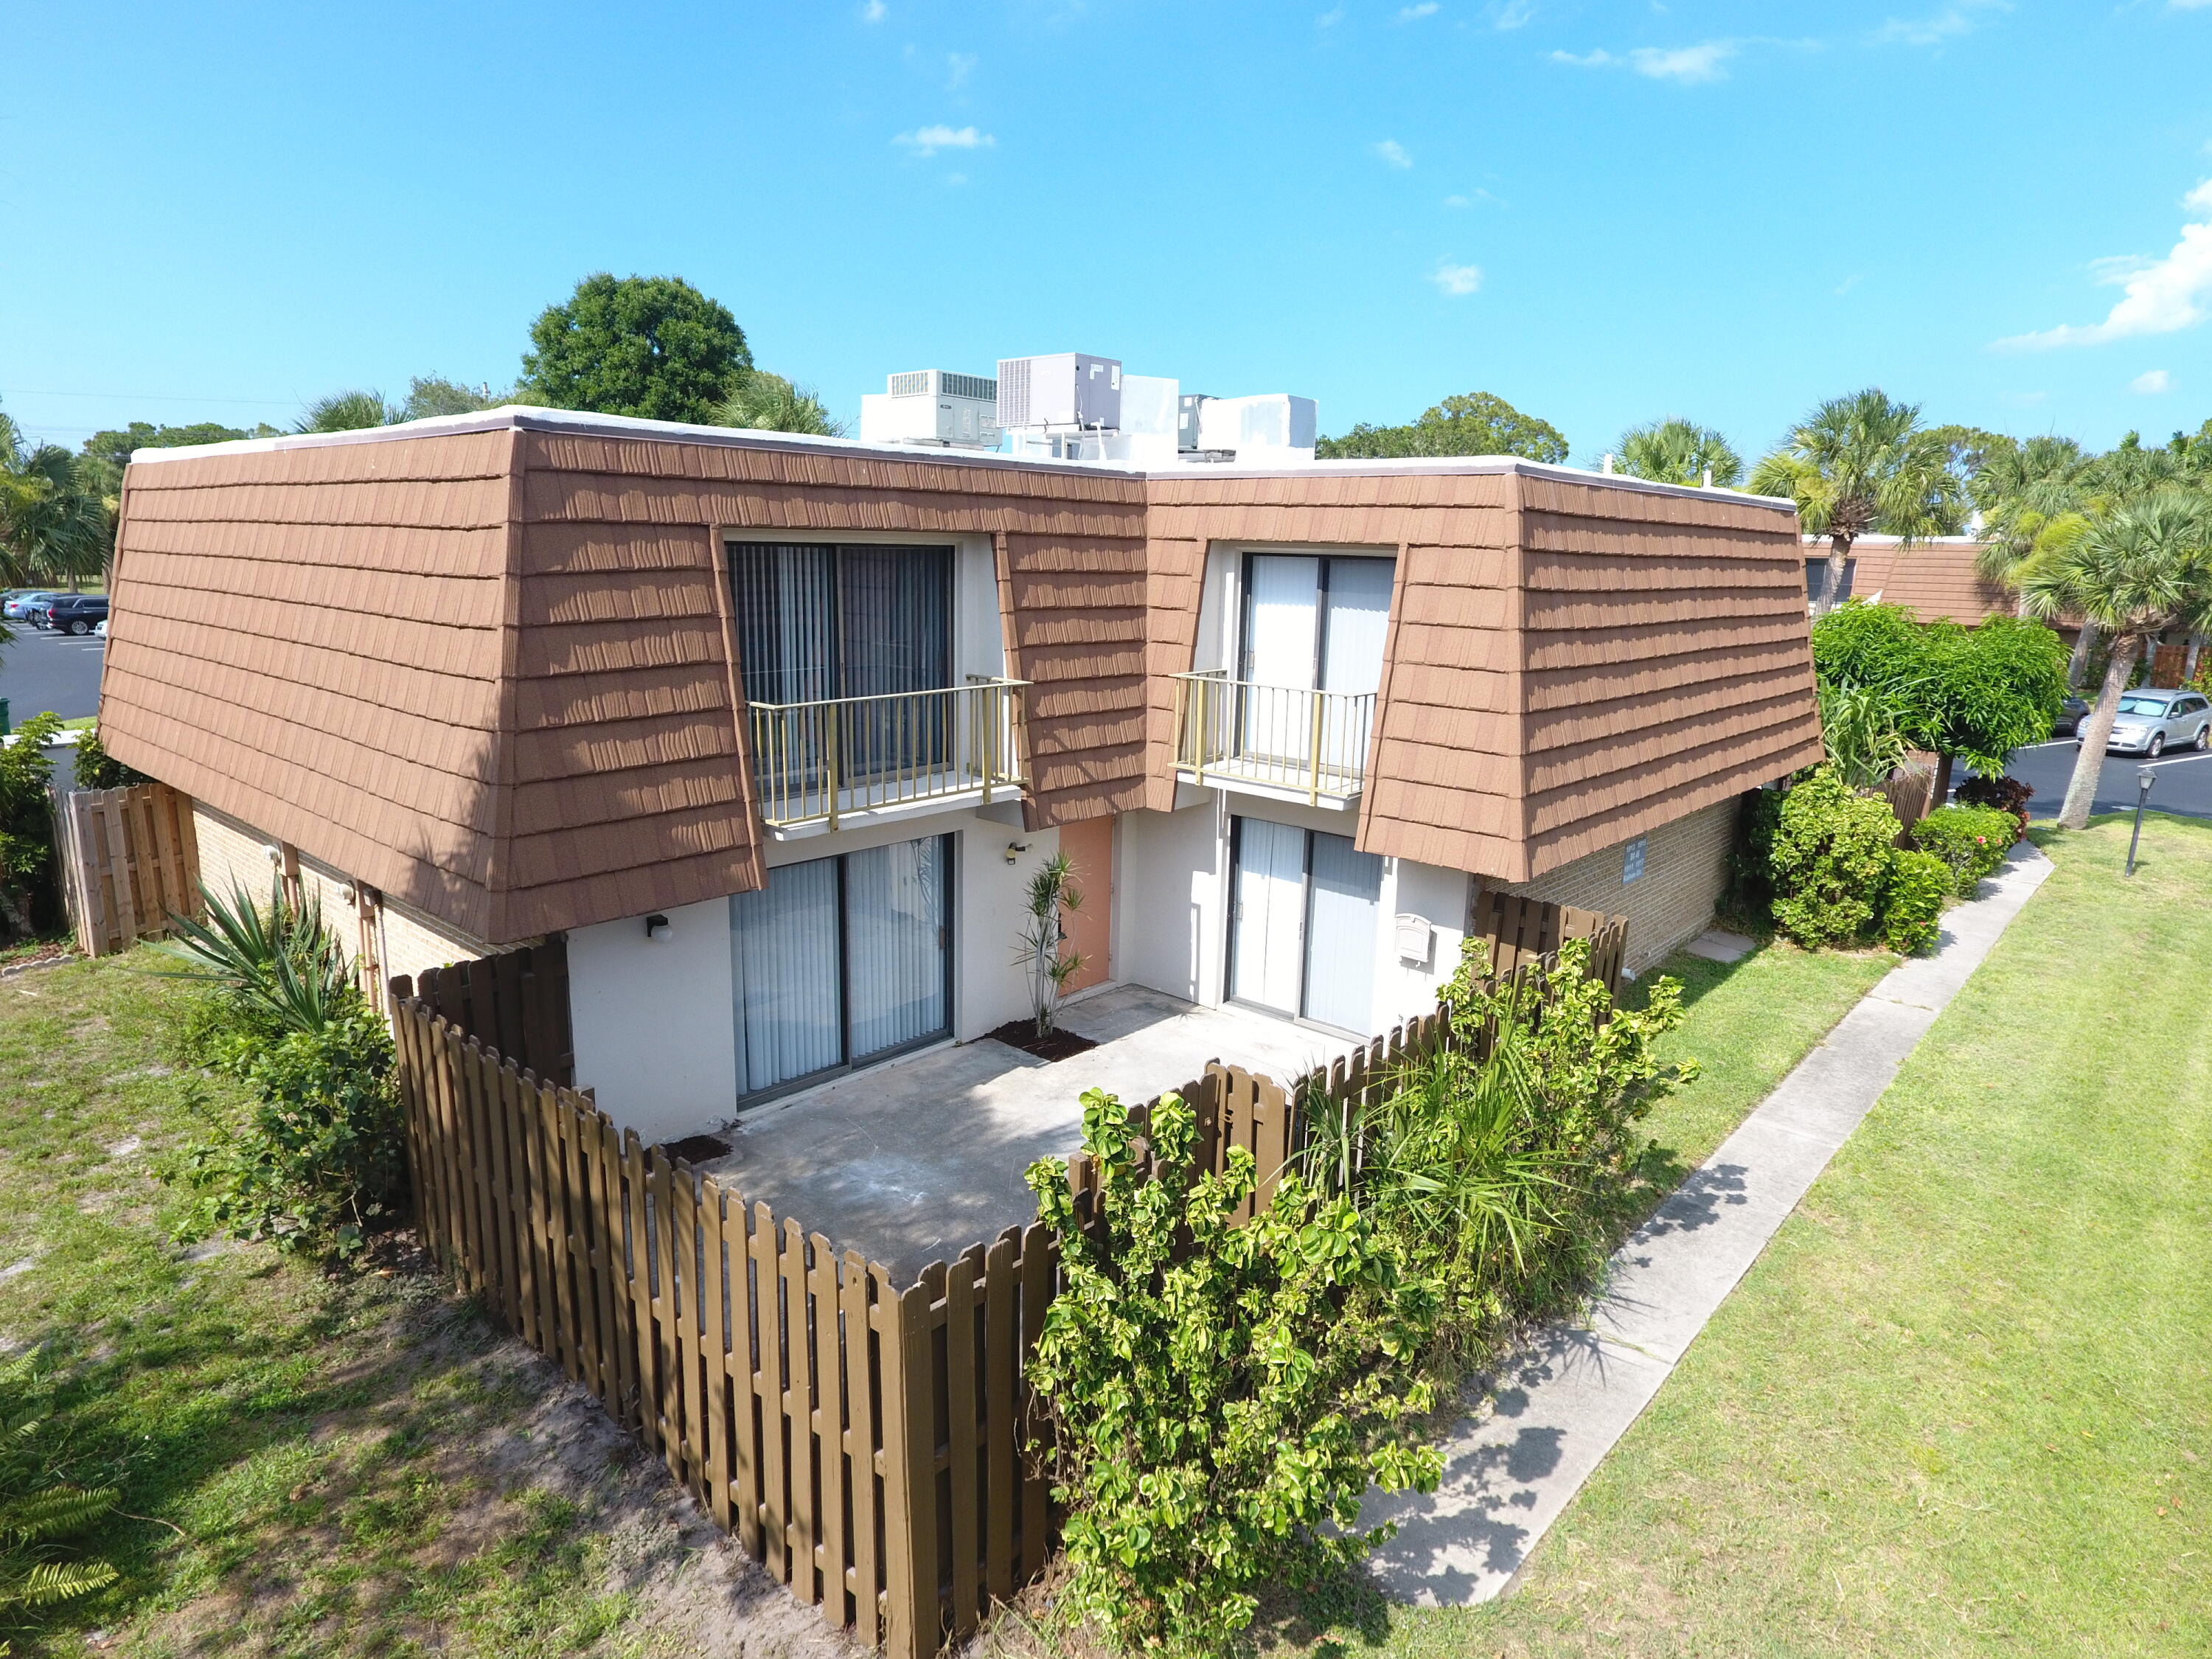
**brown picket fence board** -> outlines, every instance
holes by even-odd
[[[52,797],[57,824],[56,848],[61,864],[60,884],[79,951],[88,957],[111,955],[173,932],[172,915],[198,916],[201,908],[197,887],[198,860],[190,798],[164,783],[150,782],[116,789],[55,791]]]

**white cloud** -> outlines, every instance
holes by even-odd
[[[948,187],[957,187],[965,185],[969,181],[968,174],[956,172],[946,176],[945,182]]]
[[[1411,156],[1395,139],[1385,139],[1372,146],[1373,153],[1393,168],[1407,169],[1413,165]]]
[[[2197,216],[2183,226],[2179,241],[2166,255],[2158,259],[2118,258],[2096,261],[2092,267],[2100,283],[2121,286],[2124,291],[2102,323],[2087,325],[2065,325],[1998,341],[1999,346],[2024,349],[2100,344],[2124,338],[2173,332],[2193,326],[2212,314],[2212,179],[2206,179],[2186,194],[2183,204]]]
[[[1732,41],[1712,41],[1692,46],[1670,49],[1637,48],[1629,54],[1629,61],[1637,72],[1652,78],[1697,83],[1726,78],[1725,61],[1735,55],[1737,48]]]
[[[1499,30],[1509,31],[1523,27],[1534,17],[1537,8],[1534,0],[1507,0],[1493,17],[1493,27]]]
[[[861,9],[860,15],[863,21],[872,23],[881,21],[888,13],[884,0],[867,0]]]
[[[939,124],[921,127],[913,131],[896,135],[893,142],[912,149],[918,156],[928,156],[945,149],[970,150],[995,146],[995,137],[970,125],[957,129]]]
[[[951,52],[947,55],[947,89],[957,89],[964,85],[979,62],[977,55]]]
[[[1402,7],[1397,15],[1400,21],[1417,21],[1437,14],[1442,9],[1437,0],[1421,0],[1421,3],[1411,4]]]
[[[2202,9],[2208,6],[2212,6],[2212,0],[2169,0],[2171,9],[2180,10],[2188,10]]]
[[[1476,187],[1467,192],[1447,195],[1442,204],[1449,208],[1463,210],[1470,208],[1479,203],[1501,204],[1498,198],[1485,188]]]
[[[1345,9],[1341,5],[1317,16],[1316,20],[1316,27],[1321,28],[1331,28],[1342,21],[1345,15]]]
[[[1960,0],[1929,15],[1914,19],[1889,18],[1875,33],[1873,38],[1877,43],[1936,47],[1974,30],[1984,13],[2010,10],[2009,0]]]
[[[1447,263],[1439,265],[1431,279],[1445,295],[1456,297],[1471,295],[1479,290],[1483,279],[1483,272],[1480,267],[1474,264],[1454,264]]]
[[[1738,43],[1729,40],[1716,40],[1686,47],[1673,48],[1639,47],[1620,57],[1601,47],[1578,56],[1561,50],[1550,54],[1553,62],[1583,68],[1605,68],[1625,64],[1646,77],[1690,83],[1715,81],[1727,77],[1726,63],[1738,52]]]
[[[2171,390],[2172,381],[2169,371],[2154,368],[2134,378],[2130,383],[2130,391],[2141,395],[2156,395],[2164,393]]]
[[[1839,297],[1848,293],[1863,280],[1863,273],[1854,273],[1848,276],[1832,290],[1833,295]]]

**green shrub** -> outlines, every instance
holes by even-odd
[[[1960,805],[1996,808],[2014,819],[2015,826],[2014,841],[2026,838],[2029,819],[2026,803],[2036,793],[2031,786],[2006,775],[1992,777],[1972,776],[1954,792]]]
[[[1769,866],[1774,890],[1772,913],[1777,927],[1808,948],[1848,944],[1870,935],[1878,916],[1901,826],[1886,799],[1859,794],[1846,786],[1832,768],[1823,765],[1794,785],[1782,801],[1771,842]]]
[[[241,1116],[210,1118],[208,1133],[186,1145],[178,1174],[194,1198],[178,1231],[186,1240],[220,1232],[246,1240],[269,1240],[282,1251],[340,1261],[358,1252],[370,1235],[394,1224],[404,1212],[407,1191],[401,1114],[392,1072],[394,1055],[389,1031],[365,996],[349,987],[345,1006],[317,1031],[289,1031],[272,1041],[258,1032],[233,1029],[213,1038],[208,1060],[249,1085],[256,1098]]]
[[[1609,1219],[1626,1188],[1638,1142],[1631,1128],[1674,1084],[1696,1076],[1694,1060],[1662,1068],[1654,1045],[1681,1021],[1680,985],[1664,976],[1650,982],[1644,1008],[1615,1010],[1603,984],[1587,974],[1588,940],[1567,940],[1546,987],[1492,983],[1486,945],[1471,940],[1440,1000],[1455,1041],[1405,1068],[1386,1096],[1358,1118],[1315,1102],[1308,1167],[1328,1190],[1342,1190],[1353,1146],[1359,1150],[1355,1201],[1392,1237],[1412,1275],[1434,1280],[1444,1301],[1447,1333],[1462,1347],[1475,1345],[1582,1291],[1602,1261],[1613,1237]],[[1479,1033],[1494,1032],[1487,1055],[1477,1060]]]
[[[1074,1615],[1094,1617],[1131,1648],[1177,1654],[1218,1654],[1251,1620],[1260,1584],[1304,1582],[1359,1557],[1384,1534],[1357,1530],[1360,1498],[1368,1487],[1434,1489],[1440,1456],[1404,1436],[1402,1425],[1431,1404],[1426,1387],[1403,1380],[1432,1332],[1437,1297],[1427,1285],[1402,1278],[1394,1251],[1344,1194],[1327,1198],[1287,1172],[1267,1209],[1241,1228],[1229,1219],[1255,1185],[1251,1153],[1233,1148],[1224,1174],[1192,1180],[1195,1116],[1178,1097],[1164,1096],[1151,1112],[1148,1148],[1138,1143],[1121,1103],[1095,1089],[1084,1097],[1084,1142],[1101,1182],[1090,1221],[1079,1218],[1060,1162],[1039,1161],[1027,1176],[1060,1248],[1064,1288],[1051,1304],[1029,1374],[1057,1430],[1050,1449],[1071,1577],[1064,1604]]]
[[[1918,954],[1934,945],[1938,936],[1940,916],[1945,902],[1954,891],[1954,872],[1942,860],[1926,852],[1904,851],[1895,854],[1882,915],[1883,941],[1889,948],[1906,955]]]
[[[54,817],[47,792],[52,765],[43,749],[61,728],[60,717],[49,712],[35,714],[16,727],[15,742],[0,746],[0,917],[9,935],[29,938],[59,921],[55,873]]]
[[[173,1173],[193,1197],[178,1231],[186,1239],[221,1232],[323,1260],[344,1260],[404,1213],[408,1194],[392,1037],[313,902],[295,907],[277,887],[263,907],[235,890],[228,903],[203,890],[208,920],[176,919],[179,938],[160,947],[185,964],[175,975],[199,980],[212,988],[176,1036],[185,1058],[239,1079],[252,1089],[253,1103],[243,1114],[210,1118],[206,1133],[188,1144]]]
[[[1956,805],[1937,808],[1911,827],[1911,838],[1916,848],[1941,860],[1952,873],[1957,895],[1970,898],[1980,880],[2001,865],[2016,836],[2017,823],[2013,815],[1993,806]]]
[[[147,775],[112,758],[103,748],[96,726],[81,735],[76,748],[74,769],[76,784],[80,789],[101,790],[126,787],[152,781]]]

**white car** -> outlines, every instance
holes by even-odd
[[[108,630],[108,622],[106,618],[102,618],[94,626],[92,632],[94,636],[103,639],[106,637]]]
[[[2154,758],[2170,748],[2191,747],[2202,751],[2212,747],[2212,699],[2187,690],[2140,690],[2123,695],[2107,745],[2110,751],[2138,753]]]

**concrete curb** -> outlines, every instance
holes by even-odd
[[[1948,910],[1936,951],[1895,968],[1868,994],[1611,1260],[1605,1290],[1583,1322],[1544,1331],[1509,1359],[1481,1405],[1446,1438],[1444,1479],[1434,1495],[1370,1493],[1360,1524],[1398,1522],[1398,1534],[1372,1556],[1371,1570],[1392,1598],[1425,1606],[1474,1605],[1510,1590],[1542,1535],[1662,1386],[1703,1328],[1838,1149],[1888,1087],[1902,1063],[2054,866],[2039,851],[2022,842],[1977,898]]]

